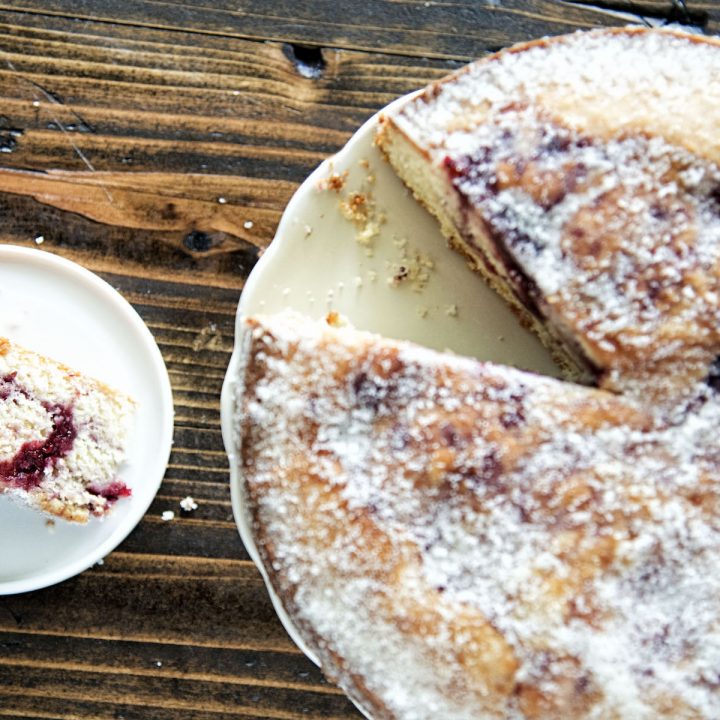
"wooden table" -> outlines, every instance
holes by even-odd
[[[0,184],[1,242],[32,246],[42,237],[44,250],[71,258],[106,278],[133,304],[153,332],[166,361],[173,386],[176,415],[174,447],[164,482],[148,514],[125,542],[100,565],[51,589],[0,598],[0,717],[84,719],[357,718],[357,711],[291,643],[275,616],[261,580],[240,541],[231,513],[227,462],[220,435],[219,392],[232,345],[236,305],[244,283],[261,250],[269,244],[283,209],[296,187],[323,158],[339,149],[366,118],[393,99],[447,73],[469,59],[521,40],[601,25],[674,22],[720,31],[720,6],[714,3],[655,0],[590,4],[543,0],[470,0],[451,2],[404,0],[273,2],[266,0],[16,0],[0,3]],[[179,501],[189,494],[200,504],[196,512],[180,514]],[[161,513],[174,509],[177,519],[163,523]]]

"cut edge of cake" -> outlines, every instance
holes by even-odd
[[[543,285],[543,277],[527,271],[527,248],[535,243],[532,228],[524,238],[504,237],[500,227],[512,226],[513,208],[489,198],[486,203],[500,208],[500,224],[479,212],[464,188],[472,187],[474,167],[458,169],[454,163],[472,143],[473,131],[507,112],[509,124],[515,112],[539,118],[540,126],[568,134],[560,140],[578,148],[597,141],[599,164],[605,163],[603,143],[615,143],[613,153],[628,139],[639,138],[637,153],[656,136],[668,158],[678,149],[680,169],[700,151],[690,131],[681,143],[671,120],[654,111],[664,103],[663,94],[646,88],[640,98],[631,98],[637,74],[633,71],[614,88],[612,80],[597,79],[585,66],[559,68],[557,83],[552,74],[553,62],[543,56],[556,54],[566,61],[577,45],[580,52],[586,45],[595,53],[612,53],[613,43],[637,53],[644,44],[662,50],[664,44],[687,65],[711,56],[717,72],[720,44],[716,39],[692,36],[684,32],[638,28],[613,28],[521,43],[477,61],[436,82],[381,115],[375,144],[421,205],[437,218],[445,238],[513,309],[523,325],[535,331],[569,379],[643,397],[647,388],[656,399],[694,396],[693,384],[702,381],[713,361],[711,342],[692,348],[672,365],[658,366],[658,381],[668,383],[670,377],[686,375],[664,389],[647,384],[648,377],[635,378],[637,366],[652,364],[635,362],[631,345],[615,345],[618,336],[598,334],[595,339],[568,320],[568,305],[561,306]],[[690,201],[679,198],[680,211],[712,214],[717,193],[710,183],[717,180],[718,144],[708,145],[697,166],[688,168],[703,177],[699,191],[683,189]],[[696,107],[688,109],[673,95],[669,107],[680,106],[683,114],[694,113],[692,126],[700,140],[707,135],[707,126],[720,112],[705,95]],[[603,200],[602,218],[610,213],[612,200],[591,185],[602,173],[597,173],[578,191]],[[718,300],[706,302],[695,336],[712,333],[712,311]],[[600,101],[592,97],[593,81],[599,83],[599,97],[608,88],[607,102],[619,101],[602,116]],[[657,333],[658,357],[678,338]],[[510,191],[522,191],[515,168],[510,166]],[[522,74],[531,63],[532,57],[542,69],[526,80]],[[582,161],[587,149],[570,156],[584,173]],[[577,202],[566,184],[559,194]],[[532,215],[523,205],[521,219],[527,224]],[[531,124],[517,131],[522,145],[522,133],[536,130]],[[562,88],[571,99],[577,91],[576,107],[570,107]],[[619,199],[635,202],[633,189]],[[642,104],[647,98],[651,106],[643,115]],[[476,82],[478,101],[469,92]],[[451,137],[439,135],[447,127]],[[672,214],[665,222],[672,228]],[[463,193],[455,186],[462,180]],[[604,41],[609,49],[598,49]]]
[[[483,249],[478,250],[464,239],[459,229],[463,212],[459,195],[448,196],[446,170],[432,162],[429,154],[401,130],[392,115],[381,115],[377,144],[389,162],[420,204],[437,219],[442,233],[451,248],[464,256],[470,268],[483,277],[493,290],[499,294],[517,316],[522,326],[534,332],[545,346],[566,377],[584,384],[591,384],[596,378],[595,369],[576,345],[569,337],[561,337],[555,327],[547,325],[532,307],[532,300],[527,292],[521,301],[518,284],[511,279],[512,268],[507,266],[510,260],[497,256],[497,246],[491,243],[489,234],[483,227],[475,234]]]
[[[91,516],[104,517],[112,510],[118,500],[131,496],[131,490],[117,475],[125,459],[133,415],[137,406],[130,396],[48,357],[23,347],[6,338],[0,338],[0,492],[47,515],[78,523],[86,523]]]

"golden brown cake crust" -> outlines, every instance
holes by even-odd
[[[720,458],[714,439],[720,418],[720,404],[710,400],[685,424],[672,427],[631,400],[505,368],[455,358],[343,328],[330,328],[294,316],[248,319],[243,339],[245,368],[238,404],[241,468],[254,536],[266,571],[286,610],[331,677],[376,718],[421,719],[438,717],[552,720],[594,718],[716,718],[720,712],[716,661],[720,658],[720,539],[717,498]]]

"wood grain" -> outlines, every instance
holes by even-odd
[[[243,39],[247,38],[296,43],[309,43],[327,47],[429,57],[469,59],[518,41],[590,27],[617,24],[618,17],[604,10],[543,0],[506,0],[495,2],[468,0],[450,3],[418,0],[368,0],[350,5],[329,0],[316,0],[312,2],[269,2],[265,0],[197,0],[193,2],[145,0],[127,0],[121,5],[110,0],[60,0],[50,3],[39,0],[20,0],[1,4],[0,8],[29,10],[55,16],[68,16],[140,27],[157,27],[169,30],[186,30]]]
[[[716,29],[719,15],[714,2],[677,4],[660,0],[598,4],[521,0],[436,2],[371,0],[351,5],[323,0],[296,2],[205,0],[52,0],[0,1],[0,242],[34,246],[73,259],[104,277],[132,303],[155,336],[171,375],[176,413],[174,444],[164,483],[145,518],[123,544],[100,565],[54,588],[0,599],[0,717],[71,719],[359,718],[351,704],[292,644],[278,621],[260,577],[238,537],[230,504],[227,463],[219,427],[219,394],[232,346],[236,304],[249,272],[271,240],[281,213],[297,186],[322,159],[339,149],[365,119],[394,98],[447,73],[468,59],[520,40],[593,26],[674,20]],[[193,513],[181,513],[178,501],[191,494],[200,506]],[[177,512],[172,523],[160,520],[168,508]]]

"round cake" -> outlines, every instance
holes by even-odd
[[[383,118],[377,142],[399,175],[439,221],[443,232],[550,346],[575,382],[561,381],[423,348],[290,313],[244,319],[237,342],[240,366],[236,379],[235,434],[230,454],[239,471],[245,512],[261,569],[304,644],[365,714],[377,720],[655,720],[716,720],[720,715],[720,230],[720,43],[675,32],[615,28],[519,45],[473,64],[413,97]]]

